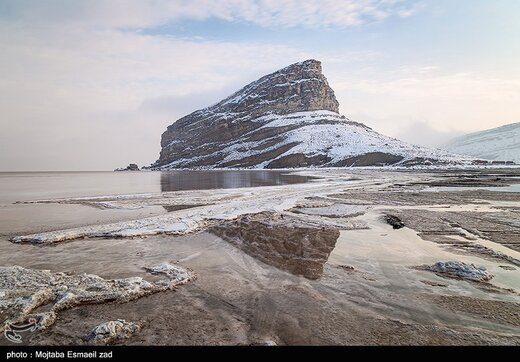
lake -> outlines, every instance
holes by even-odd
[[[146,193],[204,189],[219,189],[281,185],[307,182],[309,177],[289,174],[285,171],[257,170],[206,170],[202,171],[186,170],[178,171],[154,172],[143,171],[139,172],[0,172],[0,203],[55,198],[61,198]]]
[[[9,236],[21,233],[32,232],[74,227],[80,225],[113,222],[130,218],[139,218],[161,214],[167,211],[159,206],[133,210],[102,210],[75,204],[26,204],[18,202],[53,199],[132,194],[140,194],[192,190],[223,189],[282,185],[308,182],[311,177],[292,175],[287,171],[257,170],[206,170],[202,171],[181,170],[160,172],[145,171],[137,172],[0,172],[0,235]]]

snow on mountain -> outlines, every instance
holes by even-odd
[[[313,166],[324,167],[395,165],[471,163],[471,161],[440,150],[434,150],[409,144],[380,134],[361,123],[352,121],[338,113],[339,104],[322,71],[320,61],[308,60],[288,66],[251,83],[227,98],[209,107],[194,112],[180,119],[168,127],[161,137],[162,150],[158,161],[152,165],[153,169],[245,167],[250,168],[284,168]]]
[[[307,111],[293,113],[286,115],[271,115],[260,117],[253,121],[263,124],[259,129],[220,145],[220,149],[214,153],[204,155],[197,158],[192,157],[175,160],[162,168],[185,168],[195,162],[208,158],[221,159],[213,166],[218,167],[225,167],[230,164],[239,167],[244,166],[240,163],[256,157],[262,154],[287,147],[287,151],[254,165],[245,165],[256,168],[266,168],[290,156],[304,155],[297,166],[308,166],[307,160],[312,160],[326,154],[329,158],[323,162],[322,166],[360,166],[404,163],[419,158],[431,160],[441,160],[445,162],[460,162],[462,158],[441,150],[435,150],[405,143],[396,139],[379,134],[363,124],[351,121],[343,116],[331,111]],[[277,140],[279,136],[276,132],[273,136],[251,141],[251,133],[265,131],[284,127],[292,129],[284,133],[284,137],[272,145],[272,140]],[[374,161],[361,157],[359,155],[370,155]],[[281,164],[280,167],[291,167],[290,164]],[[394,156],[386,156],[381,153]]]
[[[443,146],[444,149],[458,154],[467,155],[488,160],[513,161],[520,164],[520,122],[517,122],[499,127],[469,134],[455,138]]]

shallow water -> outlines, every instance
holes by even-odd
[[[499,287],[520,289],[518,270],[503,270],[495,260],[488,260],[475,255],[460,255],[439,244],[421,239],[413,229],[405,228],[395,230],[383,220],[381,205],[354,219],[371,227],[367,230],[343,230],[318,280],[311,280],[289,273],[290,269],[265,263],[254,253],[249,254],[211,233],[201,232],[182,236],[158,235],[140,238],[92,238],[41,246],[9,243],[1,229],[13,231],[15,226],[25,233],[27,228],[45,228],[62,229],[75,224],[100,224],[115,219],[141,218],[156,213],[167,213],[164,208],[152,200],[131,204],[135,209],[116,208],[123,203],[114,202],[116,209],[102,209],[76,204],[16,204],[0,200],[0,266],[19,265],[29,268],[96,274],[104,278],[143,277],[148,280],[159,278],[144,271],[143,267],[168,262],[177,263],[194,271],[198,278],[174,292],[161,293],[129,303],[85,306],[64,311],[54,327],[48,332],[34,335],[27,343],[58,344],[75,344],[84,333],[100,322],[120,318],[132,321],[144,321],[146,328],[130,344],[246,344],[270,342],[285,344],[352,344],[453,343],[465,344],[480,342],[479,330],[518,334],[518,328],[507,323],[501,324],[475,317],[483,313],[478,308],[466,314],[443,309],[431,299],[438,296],[475,297],[487,301],[518,301],[518,296],[510,293],[491,293],[463,280],[448,279],[413,267],[422,264],[430,265],[438,261],[458,260],[487,267],[495,276],[491,283]],[[179,174],[143,173],[111,173],[105,186],[78,183],[62,190],[48,188],[57,182],[44,182],[44,191],[52,196],[33,196],[28,200],[40,199],[141,193],[156,193],[187,187],[194,189],[259,186],[268,181],[275,185],[285,182],[283,172],[263,174],[255,171],[239,171],[238,182],[230,173],[219,171],[202,171],[193,175],[184,171]],[[265,189],[220,191],[225,197],[216,197],[218,208],[232,201],[230,194],[236,193],[244,197],[243,207],[251,200],[262,203],[296,198],[293,187],[274,187]],[[298,195],[305,203],[323,199],[323,188],[328,184],[322,181],[294,187],[298,189],[314,189]],[[161,195],[165,199],[178,197],[189,204],[220,193],[212,190]],[[491,205],[423,205],[438,211],[492,211]],[[349,213],[352,205],[305,209],[310,213],[324,214]],[[518,307],[513,306],[495,313],[517,313]],[[127,180],[124,187],[118,188],[111,175],[120,180]],[[493,335],[493,341],[500,342],[511,336]],[[318,215],[302,215],[309,220],[318,220]],[[207,179],[196,181],[193,177],[204,174]],[[332,184],[330,193],[337,194],[338,188]],[[455,330],[467,328],[463,337]],[[11,187],[23,191],[23,183]],[[301,257],[300,250],[294,250],[294,257]],[[2,215],[10,215],[11,219],[2,219]],[[98,177],[85,177],[92,181]]]
[[[193,171],[188,170],[184,171],[173,171],[160,173],[161,192],[189,190],[218,189],[223,189],[249,187],[271,186],[302,183],[308,182],[312,178],[307,176],[295,175],[289,174],[285,171],[257,170],[223,170]]]
[[[38,232],[70,228],[80,226],[128,220],[163,214],[168,211],[159,206],[149,206],[134,210],[104,210],[82,205],[45,204],[26,204],[22,202],[66,198],[89,197],[112,195],[139,194],[156,193],[187,190],[221,189],[232,188],[270,186],[304,183],[312,178],[305,176],[291,175],[284,171],[256,170],[239,171],[235,170],[218,170],[214,171],[178,171],[156,172],[0,172],[0,235],[10,236],[21,233]]]
[[[152,172],[0,172],[0,203],[7,203],[45,199],[96,196],[162,192],[205,189],[219,189],[281,185],[307,182],[311,177],[296,175],[291,175],[284,171],[258,170],[229,170],[187,171],[181,170],[180,171]]]
[[[506,288],[520,289],[520,281],[517,270],[511,271],[500,268],[496,261],[489,260],[473,255],[456,255],[444,248],[439,244],[424,240],[413,230],[406,227],[395,231],[391,226],[383,222],[379,214],[375,212],[370,212],[357,218],[369,222],[371,229],[342,231],[335,248],[331,255],[330,260],[338,264],[351,265],[357,269],[366,271],[375,275],[385,275],[386,279],[382,282],[401,289],[404,284],[411,288],[425,288],[419,279],[428,279],[446,283],[446,279],[426,271],[418,271],[410,268],[424,264],[431,265],[439,261],[449,261],[456,260],[485,267],[496,277],[491,281],[495,285]],[[461,289],[466,289],[470,286],[464,281],[450,279],[448,283],[453,291],[461,292]],[[470,287],[469,291],[475,296],[484,296],[487,294],[476,288]],[[498,244],[489,242],[484,245],[496,249],[506,249]],[[512,251],[516,257],[519,252]]]

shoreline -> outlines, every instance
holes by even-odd
[[[41,241],[39,248],[10,243],[5,236],[0,237],[0,263],[4,268],[12,265],[74,274],[89,273],[105,278],[140,277],[151,282],[159,278],[144,271],[145,266],[168,262],[193,270],[196,279],[171,291],[162,291],[124,304],[106,303],[78,306],[60,313],[55,323],[44,330],[23,336],[26,344],[74,345],[88,343],[81,337],[95,325],[117,318],[140,324],[140,332],[125,339],[115,339],[116,344],[413,344],[520,344],[520,259],[520,193],[458,189],[429,191],[440,180],[450,183],[460,182],[465,176],[448,170],[431,173],[416,170],[410,172],[351,169],[308,170],[293,171],[317,178],[302,184],[231,189],[204,190],[35,201],[39,203],[95,209],[103,202],[103,212],[133,210],[171,206],[173,211],[150,217],[32,234],[17,233],[21,242]],[[488,282],[476,282],[416,268],[450,260],[485,267],[494,277]],[[339,234],[330,251],[315,242],[314,230],[338,230]],[[519,170],[501,168],[499,176],[512,184],[518,183]],[[397,215],[405,225],[397,230],[383,220],[388,214]],[[471,176],[474,184],[490,178],[486,172],[475,171]],[[327,254],[316,259],[314,248]],[[299,244],[298,240],[311,240],[310,244]],[[310,265],[313,271],[304,273]]]

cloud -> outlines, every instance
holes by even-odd
[[[248,2],[240,2],[243,7],[233,7],[234,11],[228,15],[230,19],[248,21],[265,27],[274,26],[289,27],[302,26],[314,28],[319,27],[346,27],[355,26],[374,21],[379,21],[391,16],[407,17],[413,13],[413,8],[402,1],[372,0],[345,0],[341,1],[333,0],[288,0],[284,1],[270,0],[256,1],[254,8],[249,7]]]
[[[366,123],[381,132],[417,143],[430,144],[423,135],[430,134],[432,140],[442,139],[446,133],[472,131],[520,120],[520,81],[515,77],[499,78],[477,73],[447,72],[436,64],[402,65],[392,66],[387,55],[369,46],[345,50],[340,45],[324,49],[314,42],[303,48],[283,43],[284,39],[272,39],[276,44],[251,41],[235,42],[177,38],[163,34],[157,35],[139,30],[187,20],[221,19],[230,22],[241,22],[280,29],[293,27],[320,28],[328,27],[347,28],[394,17],[408,17],[419,9],[420,2],[393,0],[319,0],[297,1],[195,0],[191,1],[149,0],[87,0],[79,1],[57,0],[1,0],[0,5],[0,129],[0,170],[93,169],[111,169],[132,162],[148,165],[158,157],[160,135],[169,124],[193,110],[213,103],[261,76],[291,63],[312,57],[323,60],[324,71],[340,102],[342,111],[349,117]]]
[[[517,79],[508,79],[482,76],[469,73],[458,73],[430,75],[431,68],[424,67],[425,71],[419,70],[416,74],[408,77],[384,80],[378,79],[364,79],[353,82],[343,83],[349,88],[354,88],[362,92],[375,95],[380,94],[386,94],[397,97],[418,97],[426,99],[432,96],[449,100],[462,100],[470,98],[477,100],[496,100],[513,101],[517,100],[520,95],[520,81]],[[340,89],[345,87],[340,84]],[[421,76],[421,72],[426,76]]]
[[[432,127],[430,123],[422,121],[418,121],[416,122],[411,122],[400,128],[395,136],[400,139],[410,143],[417,144],[429,147],[439,147],[454,138],[463,135],[464,132],[452,130],[438,130]]]
[[[139,106],[137,111],[140,112],[156,113],[171,118],[172,116],[178,118],[199,109],[204,108],[216,103],[230,95],[245,84],[241,84],[236,86],[225,86],[220,89],[187,94],[188,95],[162,95],[155,97],[144,99]]]
[[[68,27],[64,25],[25,25],[0,21],[0,45],[2,49],[0,60],[0,106],[2,110],[0,144],[0,170],[112,169],[128,162],[150,165],[158,156],[160,135],[166,127],[178,118],[198,108],[212,103],[265,73],[308,57],[304,52],[289,47],[249,42],[239,43],[183,40],[170,37],[145,35],[139,33],[109,29]]]
[[[35,0],[4,0],[3,12],[9,16],[31,24],[48,23],[70,24],[114,28],[144,28],[157,26],[183,19],[203,20],[213,18],[229,21],[238,21],[250,23],[265,27],[292,27],[301,26],[314,28],[319,27],[338,27],[342,28],[361,25],[368,22],[379,21],[392,16],[407,17],[413,14],[418,8],[419,1],[389,0],[223,0],[85,0],[80,1],[54,0],[41,1]]]
[[[450,133],[465,133],[495,127],[520,120],[520,109],[517,104],[520,97],[520,79],[512,77],[508,78],[490,77],[482,74],[449,72],[431,65],[401,67],[393,71],[370,68],[363,71],[359,68],[357,72],[345,72],[345,69],[334,67],[328,76],[335,91],[341,106],[341,111],[351,118],[364,122],[378,131],[396,137],[402,137],[411,142],[426,145],[436,145],[438,139],[448,137]],[[426,124],[433,125],[431,129],[426,129]],[[413,130],[407,131],[408,126]],[[440,130],[445,130],[441,135]]]
[[[128,28],[154,26],[183,18],[198,19],[214,17],[236,21],[256,21],[258,12],[264,14],[258,19],[266,26],[275,24],[276,12],[281,12],[279,26],[311,25],[320,19],[309,13],[303,19],[290,15],[291,11],[301,12],[294,3],[259,2],[253,8],[240,1],[213,1],[205,3],[194,1],[100,1],[88,0],[77,2],[51,0],[45,1],[2,1],[0,12],[0,106],[2,110],[0,144],[0,170],[111,169],[130,162],[149,164],[157,158],[160,148],[159,137],[167,125],[190,112],[213,103],[261,76],[296,61],[319,56],[290,46],[251,42],[231,42],[181,39],[169,36],[145,34]],[[334,50],[335,63],[345,58],[365,60],[367,55],[362,52],[347,53]],[[372,1],[373,10],[355,5],[343,14],[367,14],[379,7]],[[307,2],[302,9],[307,13],[311,12],[312,2]],[[348,25],[342,19],[323,24]]]

